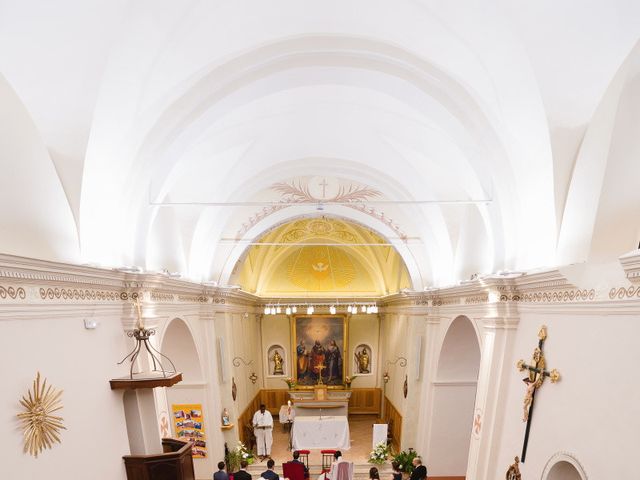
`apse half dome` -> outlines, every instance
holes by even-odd
[[[372,230],[354,222],[342,219],[322,217],[297,219],[280,225],[265,234],[248,248],[236,266],[233,283],[238,284],[246,291],[262,296],[310,296],[363,297],[380,296],[395,293],[404,288],[411,288],[411,281],[404,261],[389,242]]]

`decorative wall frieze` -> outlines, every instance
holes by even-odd
[[[38,291],[41,300],[68,300],[107,301],[126,301],[129,297],[129,293],[125,292],[98,290],[90,290],[88,289],[40,287]]]
[[[636,249],[618,258],[621,265],[625,272],[627,279],[633,283],[640,283],[640,249]]]
[[[9,286],[4,286],[0,285],[0,299],[13,299],[13,300],[17,299],[24,300],[26,297],[26,292],[24,288],[20,286],[19,287]]]
[[[40,304],[79,306],[94,303],[99,305],[128,303],[139,297],[146,303],[182,305],[186,304],[209,305],[227,310],[241,308],[245,310],[256,306],[260,300],[253,295],[233,289],[215,288],[186,280],[172,278],[156,273],[129,273],[85,266],[80,266],[4,255],[0,255],[0,304],[9,304],[16,303],[33,305]]]
[[[609,300],[639,298],[640,298],[640,286],[637,287],[632,286],[628,287],[616,287],[612,288],[609,292]]]

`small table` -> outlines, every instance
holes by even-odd
[[[327,449],[331,449],[350,450],[350,435],[348,421],[346,416],[307,416],[299,417],[294,422],[292,430],[292,442],[294,450]]]
[[[295,408],[292,406],[290,407],[291,409],[289,414],[288,410],[289,406],[287,405],[282,405],[279,411],[279,421],[281,424],[285,424],[295,419]]]

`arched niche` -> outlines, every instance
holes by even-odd
[[[573,456],[566,453],[558,453],[549,460],[544,469],[540,480],[589,480],[580,462]]]
[[[352,371],[354,375],[363,376],[370,376],[374,374],[374,353],[373,349],[371,345],[367,343],[360,343],[355,347],[353,351],[352,360],[353,364]],[[367,371],[362,371],[361,364],[367,363],[367,361],[361,362],[361,360],[365,350],[368,357],[368,368]]]
[[[178,371],[182,373],[184,383],[198,382],[202,382],[203,378],[201,366],[197,349],[192,333],[186,322],[179,318],[174,318],[169,324],[166,329],[163,337],[160,351],[165,355],[170,358]]]
[[[466,472],[471,437],[477,384],[480,362],[480,347],[474,325],[467,316],[459,316],[452,321],[444,337],[438,361],[436,376],[433,382],[434,404],[430,426],[430,437],[428,457],[430,462],[429,472],[439,476],[465,476]]]
[[[288,362],[287,363],[288,354],[287,350],[280,344],[272,344],[267,348],[266,357],[264,364],[267,368],[266,377],[271,378],[284,378],[289,375]],[[275,362],[276,351],[281,358],[282,372],[278,372],[276,369],[276,360]]]

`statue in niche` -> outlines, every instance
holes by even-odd
[[[230,416],[228,410],[225,408],[224,408],[222,416],[222,425],[225,426],[229,426],[230,424]]]
[[[280,354],[278,350],[276,350],[272,358],[270,359],[272,360],[274,364],[273,375],[284,375],[284,371],[283,364],[284,360],[282,356]]]
[[[358,369],[358,373],[362,374],[366,374],[370,373],[370,357],[366,346],[359,352],[355,352],[355,356]]]

